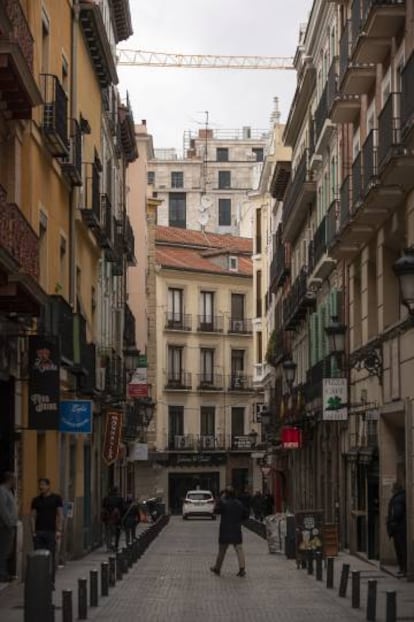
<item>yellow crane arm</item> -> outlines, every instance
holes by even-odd
[[[185,54],[127,49],[117,49],[118,58],[116,63],[120,66],[143,66],[162,67],[220,69],[242,69],[293,70],[293,58],[289,57],[257,56],[210,55],[200,54]]]

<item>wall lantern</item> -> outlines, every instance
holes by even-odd
[[[347,327],[345,324],[341,324],[337,316],[332,316],[330,324],[325,328],[325,332],[327,336],[328,340],[328,348],[331,355],[340,355],[344,354],[345,350],[345,338]]]
[[[282,365],[285,377],[286,382],[288,385],[290,392],[292,389],[295,378],[296,371],[297,365],[293,360],[289,359],[284,361]]]
[[[399,282],[400,291],[402,303],[406,306],[410,315],[414,316],[414,248],[410,248],[404,252],[404,253],[393,265],[393,270]]]

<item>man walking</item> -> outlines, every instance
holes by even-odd
[[[12,491],[15,487],[15,478],[14,474],[10,472],[6,472],[3,477],[0,486],[0,582],[7,582],[11,580],[8,570],[8,562],[13,550],[17,521],[17,509],[14,495]]]
[[[55,561],[56,541],[60,539],[62,534],[63,520],[63,503],[60,495],[51,492],[50,480],[47,478],[40,478],[39,485],[40,494],[32,500],[31,509],[31,521],[34,549],[45,549],[49,550],[51,555],[52,575],[52,583],[54,587],[55,573]]]
[[[245,568],[245,559],[242,544],[242,529],[241,531],[242,522],[248,518],[248,511],[239,500],[235,498],[235,493],[232,487],[227,487],[217,504],[215,510],[216,513],[221,515],[221,519],[219,531],[219,549],[215,565],[209,569],[217,575],[220,575],[222,565],[229,545],[233,545],[237,554],[239,569],[237,576],[244,577],[246,573]]]
[[[406,515],[406,494],[404,489],[399,483],[394,483],[392,491],[393,494],[389,502],[387,522],[387,533],[393,540],[395,551],[399,568],[398,576],[406,576],[407,568],[407,538]]]
[[[124,513],[124,502],[117,487],[112,487],[110,490],[108,495],[103,499],[102,510],[102,519],[105,529],[105,537],[107,549],[109,551],[118,551],[121,532],[121,520]]]

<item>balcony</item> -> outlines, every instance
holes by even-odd
[[[7,202],[7,194],[0,184],[0,311],[7,313],[30,314],[37,316],[41,313],[41,307],[47,302],[47,296],[38,283],[39,275],[39,238],[19,208],[16,204]]]
[[[265,380],[268,376],[270,372],[270,368],[267,362],[259,363],[254,364],[253,368],[254,368],[253,382],[257,390],[263,384]]]
[[[57,76],[50,74],[41,74],[42,93],[44,102],[43,109],[43,116],[41,126],[48,148],[52,156],[57,157],[67,157],[69,153],[68,126],[68,102],[66,94]]]
[[[101,206],[100,183],[100,175],[98,166],[94,163],[85,163],[84,168],[84,178],[83,191],[81,199],[81,211],[82,219],[86,226],[94,231],[94,232],[100,228],[101,222]]]
[[[45,332],[49,334],[55,335],[60,338],[61,356],[61,360],[64,365],[72,366],[74,362],[74,316],[72,307],[62,296],[56,295],[51,295],[48,304],[45,310]]]
[[[336,80],[330,79],[328,79],[323,91],[315,113],[314,130],[315,154],[321,156],[326,149],[335,129],[335,125],[330,118],[330,113],[336,93]],[[330,69],[331,73],[336,77],[337,67],[337,59],[334,59]]]
[[[252,328],[252,319],[247,319],[229,318],[228,330],[228,334],[241,335],[251,335],[253,331]]]
[[[241,371],[242,372],[236,372],[232,374],[228,377],[228,391],[235,392],[249,392],[253,390],[253,385],[251,376],[245,374]]]
[[[328,114],[333,123],[337,124],[344,123],[353,122],[360,111],[360,97],[356,95],[347,96],[342,93],[338,86],[340,69],[338,56],[333,58],[328,74],[327,86]],[[345,50],[344,49],[342,61],[344,63]],[[346,67],[342,67],[343,72]]]
[[[204,391],[210,392],[213,391],[222,391],[224,387],[223,377],[221,374],[207,373],[198,374],[197,386],[197,390],[201,392]]]
[[[133,32],[129,4],[129,0],[112,0],[111,4],[115,29],[116,44],[127,39],[133,34]]]
[[[336,239],[339,228],[339,222],[340,204],[338,199],[334,199],[331,203],[328,209],[326,219],[326,244],[328,250],[334,243]]]
[[[99,247],[109,252],[107,254],[107,259],[111,261],[115,259],[115,255],[111,252],[113,251],[114,235],[116,227],[112,211],[112,205],[108,194],[105,193],[100,195],[101,227],[95,231],[95,233]]]
[[[164,327],[166,330],[183,331],[187,332],[192,330],[192,318],[190,314],[185,314],[178,312],[177,313],[171,312],[165,312],[165,323]]]
[[[136,320],[134,315],[132,311],[127,303],[125,303],[124,312],[124,320],[123,343],[123,347],[126,348],[136,347]]]
[[[313,178],[313,174],[309,167],[309,150],[305,149],[300,161],[286,191],[283,207],[283,238],[285,242],[288,241],[292,242],[300,229],[307,213],[307,209],[314,201],[316,194],[316,183]]]
[[[316,302],[316,294],[308,289],[307,280],[307,267],[303,267],[283,302],[283,322],[285,330],[294,330],[307,315],[308,309],[314,309]]]
[[[124,229],[123,233],[124,245],[124,250],[128,264],[131,267],[136,265],[135,250],[135,239],[133,229],[130,220],[128,216],[126,216],[124,222]]]
[[[69,154],[65,156],[61,163],[62,172],[65,177],[71,186],[82,186],[82,139],[80,126],[76,119],[70,119],[70,129]]]
[[[105,370],[105,391],[106,395],[116,398],[123,399],[125,394],[124,383],[124,378],[122,358],[113,352],[107,356]]]
[[[284,358],[291,355],[291,338],[289,333],[282,328],[273,331],[270,337],[266,354],[266,359],[269,365],[276,367],[281,363]]]
[[[312,240],[309,246],[308,257],[308,286],[320,286],[323,280],[327,278],[336,265],[336,261],[330,257],[327,251],[327,232],[328,220],[327,216],[324,216],[318,227]]]
[[[405,144],[412,149],[414,146],[414,99],[413,95],[414,91],[414,52],[413,52],[404,67],[401,74],[401,84],[402,88],[401,99],[401,124],[402,136]]]
[[[201,315],[197,315],[197,331],[201,332],[214,333],[223,333],[223,316]]]
[[[78,384],[77,388],[79,393],[83,396],[87,396],[91,397],[95,395],[96,389],[96,347],[94,343],[89,343],[82,347],[81,348],[81,353],[82,367],[85,372],[86,373],[78,377]]]
[[[198,444],[196,435],[190,434],[183,434],[181,435],[169,435],[168,440],[168,445],[167,449],[172,450],[194,450],[198,449]]]
[[[414,156],[412,151],[406,149],[402,143],[401,136],[401,93],[391,93],[378,117],[378,135],[379,139],[378,148],[378,170],[382,184],[400,186],[408,192],[412,190],[414,186],[414,182],[412,173],[414,165]]]
[[[110,83],[117,84],[118,80],[114,58],[115,46],[111,46],[102,16],[101,3],[97,0],[88,1],[86,0],[80,0],[80,21],[87,47],[101,88],[106,88]]]
[[[120,142],[126,161],[130,163],[136,160],[138,156],[136,141],[134,120],[128,94],[126,95],[126,103],[119,106],[118,109],[120,133]]]
[[[310,99],[314,91],[316,80],[316,71],[312,57],[303,55],[301,71],[298,74],[298,84],[296,89],[283,136],[283,140],[289,147],[295,144],[302,125],[303,120],[306,115],[308,108]]]
[[[405,20],[406,4],[405,0],[362,0],[362,14],[360,20],[361,25],[359,35],[356,39],[353,54],[354,60],[359,63],[381,63],[391,50],[392,38],[396,37],[403,28]]]
[[[306,376],[306,383],[304,388],[305,398],[307,404],[317,399],[322,399],[323,379],[331,377],[331,357],[327,357],[319,361],[308,370]]]
[[[283,201],[286,189],[290,178],[291,168],[291,162],[278,160],[276,163],[273,175],[270,186],[270,190],[271,196],[279,201]]]
[[[341,37],[340,44],[339,75],[339,90],[342,96],[360,95],[368,93],[375,82],[376,72],[376,66],[372,63],[359,63],[354,60],[352,56],[353,42],[354,44],[352,28],[359,31],[357,24],[358,20],[354,14],[354,6],[359,10],[359,0],[354,0],[353,7],[353,20],[347,22]]]
[[[274,247],[275,249],[270,268],[270,277],[271,291],[276,293],[278,288],[282,287],[290,273],[290,255],[288,247],[282,241],[282,229],[280,225],[275,237]]]
[[[115,231],[113,248],[111,253],[112,271],[112,276],[121,276],[125,273],[124,250],[123,220],[116,220],[115,218],[114,231]]]
[[[214,434],[210,435],[200,435],[197,439],[198,447],[199,451],[221,450],[222,451],[226,449],[226,439],[225,435],[221,434],[219,435]]]
[[[30,119],[32,115],[32,108],[42,103],[42,98],[34,77],[33,68],[34,41],[26,18],[19,0],[3,0],[0,6],[0,87],[2,107],[7,117],[14,119]]]
[[[181,370],[175,372],[168,372],[166,383],[164,388],[165,390],[186,391],[190,391],[192,388],[192,374],[189,372]]]

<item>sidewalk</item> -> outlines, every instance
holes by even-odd
[[[55,604],[55,618],[57,621],[61,619],[61,598],[62,590],[71,589],[73,594],[73,619],[77,620],[78,603],[77,598],[77,583],[79,578],[87,578],[89,583],[89,570],[96,569],[100,570],[100,566],[102,562],[108,561],[109,556],[114,554],[106,552],[106,547],[101,547],[82,558],[66,562],[65,566],[57,569],[55,583],[56,588],[53,595],[53,601]],[[22,622],[24,610],[24,585],[18,582],[10,584],[1,584],[0,595],[0,620],[7,622]],[[137,535],[148,529],[149,524],[139,524],[136,531]],[[120,543],[120,548],[125,547],[125,536],[122,532]],[[100,589],[100,583],[98,587]]]

